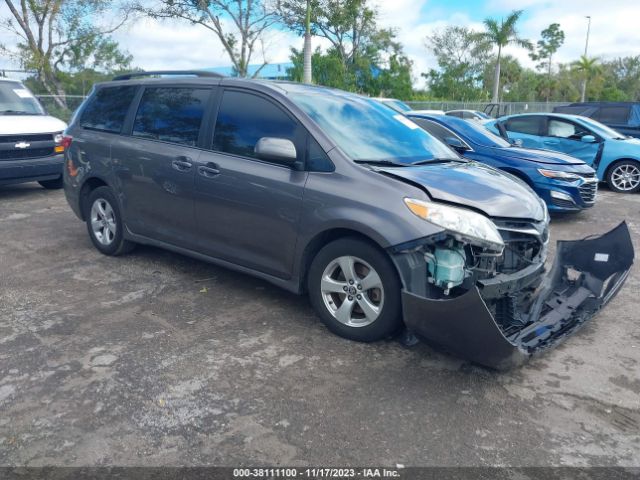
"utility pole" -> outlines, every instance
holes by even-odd
[[[303,65],[303,83],[308,84],[312,84],[312,68],[311,61],[312,63],[311,40],[310,26],[311,14],[311,9],[310,0],[306,0],[306,5],[305,35],[304,40]]]
[[[588,26],[587,30],[585,46],[584,55],[585,60],[587,59],[588,47],[590,32],[591,16],[585,16],[588,20]],[[587,72],[584,72],[584,77],[582,82],[581,95],[581,102],[585,102],[586,96],[587,76]]]

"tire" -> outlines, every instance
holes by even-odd
[[[345,238],[331,242],[321,249],[313,260],[308,273],[307,284],[311,304],[323,322],[333,333],[348,339],[363,342],[377,341],[389,337],[401,327],[401,285],[395,268],[387,254],[369,243],[355,238]],[[352,272],[345,275],[345,271]],[[370,274],[377,274],[377,278]],[[367,288],[370,284],[374,288]]]
[[[47,189],[59,189],[63,187],[63,179],[61,175],[59,178],[51,180],[46,180],[37,182],[44,188]]]
[[[87,199],[84,209],[88,232],[92,242],[98,251],[106,255],[113,256],[121,255],[127,253],[133,249],[135,244],[124,239],[124,229],[122,219],[117,200],[109,187],[103,186],[97,188],[90,193]]]
[[[606,179],[607,184],[611,190],[621,193],[634,193],[640,191],[640,162],[629,160],[624,160],[613,163],[607,170]]]

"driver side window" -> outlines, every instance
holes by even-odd
[[[256,158],[255,146],[261,137],[272,137],[290,140],[295,144],[298,152],[298,160],[302,160],[304,149],[298,140],[300,133],[299,125],[286,113],[272,102],[254,94],[231,90],[226,90],[223,95],[216,122],[213,141],[213,150],[224,153],[252,158]]]
[[[572,140],[579,140],[584,136],[590,134],[587,130],[580,126],[571,122],[555,118],[550,118],[547,127],[548,132],[547,136]]]

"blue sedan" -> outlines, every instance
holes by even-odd
[[[486,128],[511,141],[520,141],[524,147],[545,149],[565,153],[580,159],[595,169],[600,180],[606,182],[612,190],[624,193],[632,193],[640,190],[640,139],[628,137],[593,119],[576,115],[547,113],[541,114],[523,114],[507,116],[485,123]]]
[[[590,207],[595,203],[597,188],[597,179],[594,169],[590,167],[580,160],[560,153],[522,148],[514,146],[500,137],[490,132],[480,124],[449,116],[410,114],[407,116],[425,130],[459,152],[466,158],[484,163],[510,173],[526,182],[547,204],[549,210],[557,212],[574,212]]]

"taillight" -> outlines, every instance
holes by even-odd
[[[72,136],[67,135],[63,135],[61,140],[60,143],[61,146],[65,148],[63,149],[68,149],[71,145],[73,138]]]

